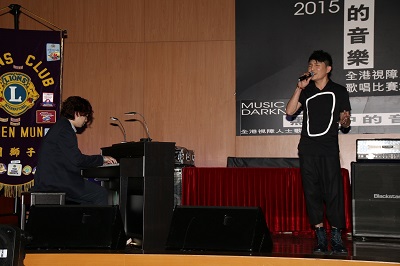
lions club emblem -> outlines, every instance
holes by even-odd
[[[23,73],[17,72],[9,72],[0,76],[0,107],[6,112],[12,116],[19,116],[26,112],[29,109],[33,107],[35,102],[39,97],[39,95],[35,89],[35,87],[31,80],[29,76]]]

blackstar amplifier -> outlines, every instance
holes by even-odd
[[[351,162],[351,169],[352,205],[353,236],[358,237],[377,237],[400,238],[400,163],[382,163],[368,162],[364,163],[356,162]]]
[[[400,139],[358,139],[356,143],[357,152],[356,153],[356,160],[359,162],[363,162],[372,161],[376,162],[381,161],[387,162],[400,161]]]

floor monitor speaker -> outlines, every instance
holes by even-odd
[[[49,249],[124,249],[126,245],[126,237],[118,206],[93,206],[71,205],[35,205],[30,208],[28,221],[25,229],[26,233],[31,239],[26,247],[32,249],[36,248]]]
[[[226,251],[263,252],[271,252],[273,245],[270,233],[266,224],[264,215],[260,207],[211,207],[189,206],[177,206],[174,211],[168,238],[166,245],[166,250],[203,250]]]
[[[363,237],[389,237],[400,238],[400,163],[375,163],[369,162],[365,163],[353,162],[351,165],[353,216],[353,235]]]
[[[18,227],[7,225],[0,224],[0,265],[15,266],[24,266],[23,261],[25,257],[25,240],[24,236],[22,232]]]

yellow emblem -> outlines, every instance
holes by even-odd
[[[6,112],[12,116],[19,116],[26,112],[26,111],[34,106],[35,102],[39,97],[39,95],[35,89],[35,87],[31,80],[29,76],[23,73],[17,72],[9,72],[0,76],[0,107]]]

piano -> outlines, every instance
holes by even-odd
[[[141,242],[141,248],[144,250],[163,250],[168,236],[174,205],[174,176],[175,154],[175,142],[129,142],[114,144],[112,146],[100,148],[102,155],[106,155],[114,157],[118,162],[118,164],[82,170],[82,176],[88,178],[94,178],[102,181],[102,185],[111,190],[117,191],[121,216],[127,236],[135,239],[139,238]]]

